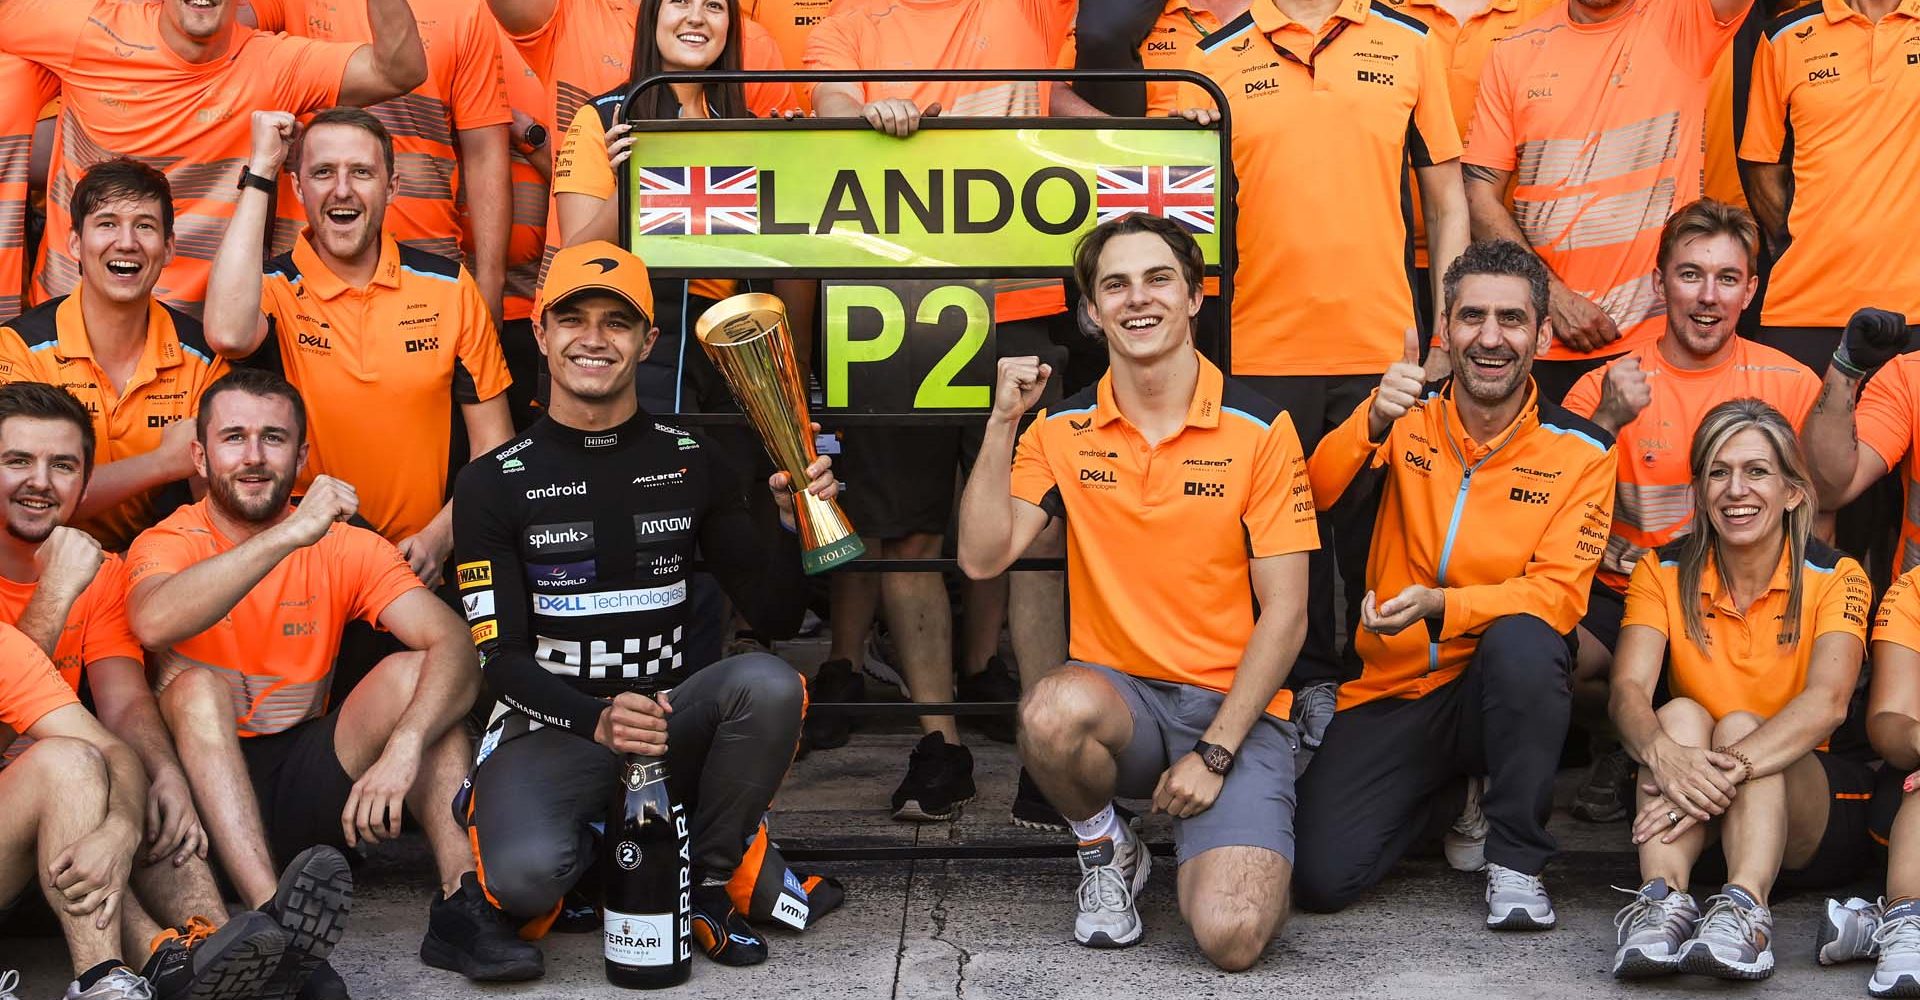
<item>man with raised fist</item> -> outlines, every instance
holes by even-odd
[[[1586,615],[1581,624],[1574,688],[1575,718],[1592,733],[1593,763],[1570,811],[1577,819],[1598,823],[1625,819],[1633,806],[1633,766],[1608,720],[1608,677],[1622,619],[1627,581],[1640,556],[1689,532],[1693,515],[1689,456],[1694,430],[1709,409],[1735,398],[1756,397],[1773,405],[1803,434],[1811,458],[1818,434],[1838,432],[1845,447],[1850,423],[1839,406],[1815,407],[1824,390],[1818,376],[1783,352],[1737,336],[1736,321],[1756,293],[1759,231],[1748,211],[1706,198],[1684,206],[1667,221],[1659,245],[1656,289],[1665,305],[1666,326],[1662,336],[1583,376],[1566,395],[1565,408],[1593,421],[1620,441],[1614,521],[1605,546]]]

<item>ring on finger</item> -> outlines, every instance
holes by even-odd
[[[1669,825],[1677,825],[1680,821],[1681,817],[1680,813],[1674,810],[1669,810],[1666,815]]]

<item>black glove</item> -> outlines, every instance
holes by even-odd
[[[1899,313],[1868,307],[1859,309],[1851,316],[1844,329],[1840,345],[1832,360],[1844,373],[1856,379],[1865,377],[1905,350],[1908,342],[1907,321],[1905,316]]]

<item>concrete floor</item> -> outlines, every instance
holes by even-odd
[[[1613,914],[1627,897],[1608,888],[1638,883],[1623,823],[1599,827],[1573,823],[1561,811],[1553,824],[1564,852],[1547,873],[1561,925],[1544,935],[1496,935],[1483,928],[1482,878],[1450,871],[1438,858],[1412,858],[1375,894],[1341,915],[1296,917],[1253,970],[1236,976],[1216,972],[1194,950],[1177,914],[1172,864],[1158,865],[1140,903],[1149,930],[1142,944],[1123,952],[1088,951],[1071,940],[1077,870],[1073,860],[832,862],[815,866],[845,881],[849,904],[803,935],[773,931],[771,962],[752,969],[721,968],[696,955],[692,995],[740,997],[1008,998],[1256,997],[1524,997],[1750,995],[1809,997],[1864,996],[1869,965],[1823,970],[1812,958],[1820,896],[1776,899],[1778,971],[1769,983],[1745,987],[1688,977],[1628,986],[1609,979]],[[1011,748],[969,735],[981,794],[957,823],[920,826],[892,822],[885,798],[900,778],[915,735],[900,725],[873,726],[858,733],[849,747],[814,754],[797,765],[774,810],[775,835],[790,848],[851,846],[869,849],[922,844],[1066,844],[1007,823],[1017,764]],[[377,852],[360,869],[352,925],[332,961],[359,998],[516,996],[558,998],[618,996],[603,978],[597,935],[554,937],[547,942],[547,978],[517,987],[479,987],[419,964],[416,954],[434,879],[423,842],[410,838]],[[57,997],[68,978],[64,950],[54,938],[0,938],[0,968],[19,968],[22,1000]],[[1169,840],[1162,817],[1148,818],[1148,840]],[[1569,802],[1578,773],[1562,774],[1558,801]]]

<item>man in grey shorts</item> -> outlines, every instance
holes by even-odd
[[[1202,303],[1201,250],[1181,226],[1153,216],[1131,215],[1102,224],[1080,241],[1074,265],[1087,310],[1107,340],[1112,368],[1098,384],[1041,412],[1015,445],[1017,424],[1053,373],[1036,358],[1004,358],[981,452],[962,499],[958,545],[960,566],[976,580],[1002,572],[1056,516],[1067,519],[1072,661],[1030,689],[1021,708],[1022,763],[1079,837],[1082,877],[1074,937],[1089,947],[1128,947],[1143,934],[1133,897],[1147,881],[1151,856],[1114,811],[1113,795],[1147,798],[1175,818],[1180,908],[1203,953],[1220,969],[1250,968],[1287,917],[1293,850],[1295,732],[1287,721],[1292,696],[1281,687],[1305,636],[1307,553],[1319,544],[1305,464],[1291,421],[1264,397],[1226,377],[1193,347],[1192,322]]]

